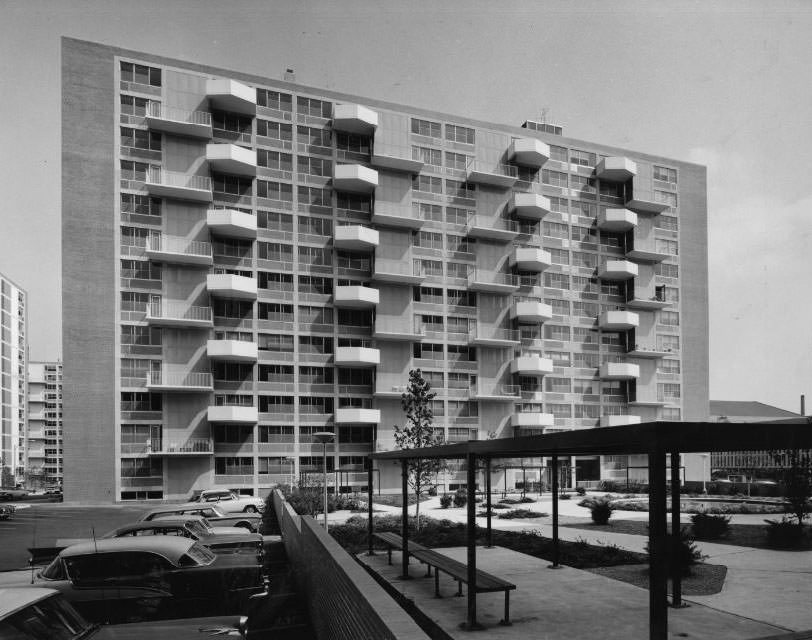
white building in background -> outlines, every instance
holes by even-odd
[[[61,485],[63,476],[62,395],[62,362],[30,362],[28,368],[28,424],[26,442],[26,484],[28,488],[43,488],[50,485]]]
[[[7,277],[0,273],[0,470],[2,485],[15,484],[23,481],[25,473],[26,394],[27,360],[27,293]]]

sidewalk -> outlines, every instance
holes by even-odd
[[[758,549],[702,542],[697,542],[702,554],[708,556],[706,562],[725,565],[728,570],[722,592],[709,596],[691,596],[685,600],[746,618],[797,631],[812,628],[812,551],[795,552]],[[585,540],[590,543],[605,545],[612,544],[631,551],[643,552],[648,537],[621,533],[600,532],[563,526],[559,528],[559,539],[570,541]],[[552,536],[551,516],[532,520],[502,520],[492,517],[492,528],[501,530],[536,531],[547,538]],[[420,514],[428,517],[466,523],[467,515],[465,508],[440,509],[439,498],[432,498],[420,504]],[[579,498],[559,501],[559,515],[590,518],[589,510],[578,506]],[[545,494],[540,501],[512,506],[551,514],[552,509],[551,497]],[[746,514],[733,517],[732,523],[749,524],[761,524],[767,515]],[[647,512],[615,511],[612,518],[646,520],[648,516]],[[377,515],[388,513],[399,515],[402,508],[375,504]],[[345,513],[331,514],[330,521],[343,522],[349,514]],[[690,514],[682,514],[681,521],[690,523]],[[478,525],[484,526],[486,518],[477,518]],[[415,508],[413,504],[408,510],[414,516]]]

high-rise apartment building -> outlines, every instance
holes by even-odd
[[[419,367],[438,394],[433,405],[436,429],[447,441],[700,417],[708,414],[706,169],[683,162],[563,137],[561,130],[539,124],[506,126],[68,39],[63,42],[63,313],[65,385],[65,434],[65,495],[68,500],[176,499],[213,485],[257,493],[320,466],[322,450],[312,434],[332,430],[338,443],[328,446],[328,465],[344,487],[365,485],[364,454],[393,447],[393,425],[404,422],[399,399],[411,369]],[[579,481],[624,477],[636,460],[585,458],[574,463]],[[378,469],[383,486],[399,484],[396,467]]]
[[[0,273],[0,486],[11,486],[24,482],[25,476],[26,391],[28,341],[27,343],[27,292]]]
[[[26,435],[26,484],[29,489],[51,487],[62,484],[63,476],[62,390],[62,362],[28,362],[28,423]]]

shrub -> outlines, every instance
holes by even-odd
[[[576,488],[576,493],[580,496],[584,497],[586,493],[586,489],[584,487],[580,486]]]
[[[510,498],[504,498],[500,500],[499,499],[499,503],[504,504],[511,505],[520,503],[520,499]]]
[[[587,506],[590,510],[591,517],[594,523],[598,525],[604,525],[608,524],[613,508],[609,496],[603,496],[582,501],[583,506]]]
[[[450,507],[454,498],[451,494],[445,493],[440,498],[440,504],[441,508],[446,509]]]
[[[515,519],[520,518],[524,519],[533,518],[547,517],[548,513],[534,511],[525,509],[514,509],[498,515],[498,519]]]
[[[694,541],[689,535],[686,526],[680,529],[678,550],[675,557],[673,541],[673,537],[671,533],[666,533],[666,563],[669,574],[673,571],[675,562],[682,576],[686,576],[691,575],[691,567],[704,559],[704,558]],[[650,554],[649,543],[646,541],[645,551]]]
[[[712,540],[721,538],[727,535],[729,531],[730,516],[722,515],[714,515],[706,513],[697,513],[691,517],[693,535],[699,539]]]
[[[804,527],[784,516],[780,521],[766,519],[767,527],[767,544],[771,547],[787,549],[799,547],[802,542],[805,534]]]
[[[456,507],[462,507],[466,506],[467,502],[467,493],[465,489],[459,488],[453,495],[453,505]]]
[[[434,486],[430,486],[427,492],[428,497],[429,496],[434,497],[438,495],[437,488]]]
[[[560,493],[558,497],[559,499],[560,500],[569,500],[571,497],[569,493]]]
[[[525,496],[521,498],[520,498],[518,502],[521,503],[535,503],[536,501],[535,499]]]

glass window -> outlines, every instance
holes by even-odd
[[[570,163],[582,166],[594,167],[596,164],[597,157],[595,153],[572,149],[574,150],[570,150],[570,158],[569,156]]]
[[[270,108],[277,109],[284,112],[292,112],[292,96],[288,94],[266,89],[257,88],[257,105]]]
[[[548,185],[564,188],[568,187],[568,174],[552,170],[542,169],[542,183]]]
[[[439,138],[441,137],[441,123],[413,118],[411,120],[411,129],[412,133],[430,137]]]
[[[297,114],[307,116],[323,118],[330,118],[332,115],[332,102],[324,101],[312,98],[297,96]]]
[[[442,179],[438,177],[423,175],[416,175],[412,177],[412,187],[415,191],[419,191],[438,194],[442,194]]]
[[[674,184],[677,184],[677,173],[676,169],[672,169],[655,165],[653,166],[653,179]]]
[[[568,155],[567,148],[565,147],[554,145],[550,145],[550,159],[562,162],[568,162]]]
[[[445,124],[445,139],[454,142],[469,144],[475,144],[475,133],[474,129],[450,124]]]

